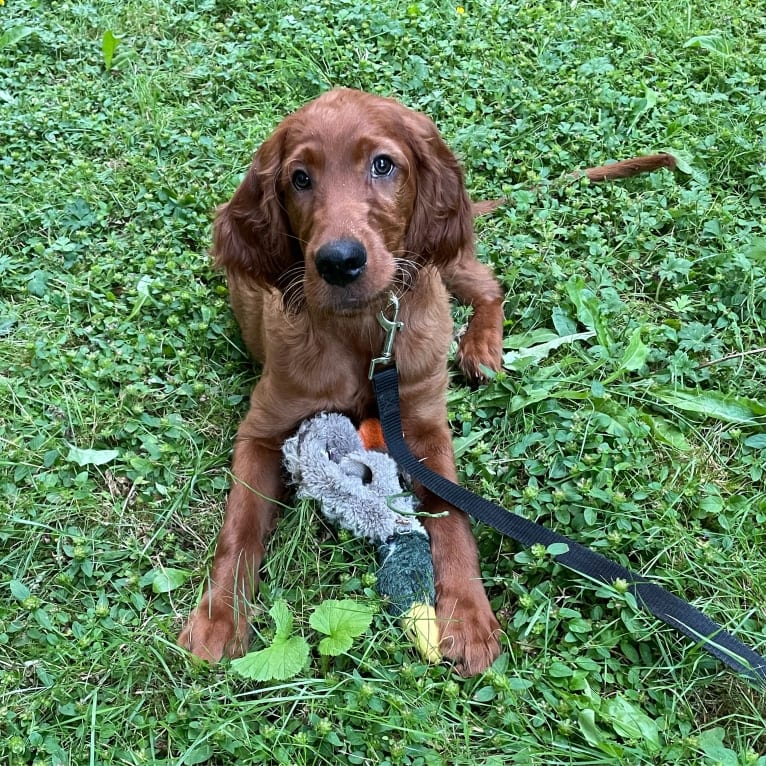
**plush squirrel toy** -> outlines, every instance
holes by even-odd
[[[428,535],[416,517],[412,496],[403,492],[396,463],[383,451],[385,447],[379,422],[375,420],[364,421],[358,432],[344,415],[323,413],[302,423],[295,436],[286,441],[283,450],[286,467],[297,487],[297,497],[317,499],[327,519],[355,535],[368,538],[377,548],[379,567],[376,586],[380,595],[388,600],[389,613],[401,618],[404,629],[424,659],[437,663],[441,658],[434,604],[434,576]]]

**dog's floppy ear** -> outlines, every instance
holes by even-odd
[[[217,210],[213,234],[213,253],[216,265],[224,267],[229,275],[237,275],[253,280],[256,284],[281,288],[284,276],[301,257],[282,203],[278,187],[284,134],[278,130],[259,148],[245,177],[231,199]]]
[[[407,139],[415,158],[415,167],[410,170],[415,175],[416,193],[414,207],[407,233],[405,245],[409,252],[439,266],[443,265],[456,258],[463,248],[473,248],[473,217],[470,199],[465,188],[462,170],[456,158],[442,138],[433,122],[424,115],[408,110],[408,118],[405,122],[407,129]]]

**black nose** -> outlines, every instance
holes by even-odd
[[[336,286],[345,286],[357,279],[363,272],[366,266],[367,256],[364,246],[358,241],[351,239],[340,239],[321,246],[317,252],[315,262],[318,273],[328,284]]]

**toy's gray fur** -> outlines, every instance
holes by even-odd
[[[283,449],[286,467],[298,489],[298,497],[320,499],[324,515],[330,520],[355,535],[368,538],[373,543],[384,543],[397,534],[416,532],[426,535],[425,530],[415,516],[412,497],[403,493],[396,464],[387,454],[366,450],[353,424],[344,416],[332,413],[322,413],[302,423],[295,436],[287,440]]]

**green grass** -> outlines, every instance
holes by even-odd
[[[208,263],[211,210],[231,194],[256,148],[285,114],[334,84],[391,94],[431,115],[461,157],[475,198],[508,195],[511,205],[479,224],[479,247],[507,288],[507,369],[487,386],[471,391],[456,375],[449,405],[463,481],[473,489],[629,565],[690,600],[755,647],[766,650],[766,493],[764,489],[766,338],[766,52],[762,5],[757,0],[635,3],[619,0],[466,3],[461,15],[454,5],[390,0],[374,4],[140,0],[123,3],[4,0],[0,16],[0,762],[12,764],[339,764],[766,764],[766,706],[762,695],[671,631],[618,599],[483,529],[477,530],[490,594],[505,629],[505,655],[478,679],[460,680],[445,667],[423,667],[383,611],[347,654],[329,658],[314,651],[293,681],[255,685],[228,666],[194,665],[173,643],[181,622],[198,597],[226,498],[230,444],[254,378],[226,303],[225,285]],[[316,646],[308,616],[327,598],[351,598],[375,605],[373,551],[325,526],[308,506],[289,507],[270,547],[253,648],[263,648],[274,636],[268,609],[280,598],[290,604],[297,630]],[[607,187],[558,181],[573,169],[664,148],[680,155],[691,172],[662,172]],[[588,329],[596,334],[543,355],[540,342]]]

